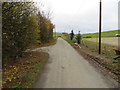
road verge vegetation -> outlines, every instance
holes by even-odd
[[[43,47],[54,45],[56,44],[58,38],[54,38],[50,40],[49,39],[48,43],[42,44],[44,43],[38,44],[39,43],[32,45],[28,46],[27,49],[33,49]]]
[[[39,9],[37,8],[37,4],[29,0],[29,2],[3,2],[2,5],[2,72],[3,79],[2,86],[5,88],[27,88],[31,86],[44,64],[48,58],[48,54],[47,53],[39,52],[31,52],[29,53],[25,50],[30,49],[39,48],[43,46],[47,46],[52,45],[56,43],[56,39],[53,38],[53,30],[55,27],[50,18],[51,17],[48,13],[44,12],[47,10]]]
[[[12,58],[8,60],[9,62],[5,64],[4,65],[3,72],[2,77],[3,75],[2,86],[4,88],[31,88],[33,84],[34,84],[37,79],[37,78],[41,72],[41,71],[43,67],[47,61],[49,57],[49,54],[44,52],[26,52],[23,56],[18,58],[14,61],[13,62]],[[57,40],[58,39],[53,39],[49,41],[50,42],[45,44],[39,45],[40,44],[33,45],[28,47],[28,49],[33,49],[47,46],[54,45],[56,44]]]
[[[105,72],[103,71],[107,72],[107,74],[111,76],[111,77],[115,79],[119,82],[119,79],[117,78],[120,78],[120,72],[119,68],[120,64],[120,59],[114,60],[113,58],[117,56],[114,50],[112,50],[118,47],[106,44],[102,44],[102,52],[100,56],[98,53],[98,43],[97,43],[90,41],[85,40],[81,45],[82,48],[81,49],[77,49],[80,54],[88,60],[88,61],[93,62],[97,65],[98,65],[97,67],[101,66],[100,67],[103,72]]]
[[[107,44],[102,43],[101,47],[102,45],[101,50],[101,55],[105,56],[103,57],[114,59],[112,58],[116,57],[116,54],[114,50],[112,50],[117,48],[117,46],[115,46]],[[82,43],[82,45],[86,47],[87,48],[88,48],[93,52],[94,52],[98,53],[98,49],[99,45],[97,42],[90,41],[88,40],[84,40],[83,38]]]
[[[19,58],[15,61],[13,63],[12,59],[11,61],[8,66],[7,64],[5,68],[3,68],[3,82],[2,80],[3,86],[1,87],[6,88],[31,88],[32,84],[36,81],[36,79],[43,67],[46,61],[48,60],[49,56],[47,53],[41,52],[28,52],[30,53],[26,53],[24,57]]]
[[[74,41],[69,39],[70,38],[64,38],[64,40],[66,40],[71,46],[89,62],[94,66],[96,67],[94,68],[98,68],[98,70],[102,72],[107,76],[109,76],[115,80],[119,82],[120,82],[119,80],[120,76],[120,72],[119,68],[120,64],[120,59],[115,60],[112,58],[116,57],[115,51],[112,49],[116,49],[118,47],[106,44],[102,44],[102,53],[100,56],[98,53],[98,43],[86,40],[82,40],[81,45],[80,43],[81,48],[74,46]]]
[[[63,38],[63,39],[69,43],[69,44],[74,45],[75,42],[74,41],[69,39]]]

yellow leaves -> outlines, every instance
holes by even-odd
[[[13,79],[16,79],[16,77],[13,77]]]
[[[14,63],[16,64],[10,66],[3,69],[3,86],[6,87],[17,86],[21,85],[26,88],[28,85],[28,87],[32,85],[28,84],[33,82],[35,77],[38,73],[40,69],[42,66],[43,65],[41,65],[44,60],[43,55],[43,54],[36,52],[38,53],[35,53],[27,54],[29,58],[26,59],[26,58],[18,63]]]
[[[4,68],[3,71],[3,79],[4,85],[7,81],[11,82],[11,81],[16,79],[17,78],[16,75],[17,71],[18,73],[18,68],[15,66],[9,66],[9,68]]]
[[[12,78],[11,76],[7,78],[8,79],[6,80],[11,82]]]

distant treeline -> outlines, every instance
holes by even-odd
[[[46,43],[51,39],[53,38],[53,30],[54,26],[49,18],[44,14],[42,10],[38,10],[35,4],[36,3],[30,2],[4,2],[2,5],[2,52],[3,60],[6,61],[9,57],[16,59],[18,57],[22,56],[23,52],[27,49],[26,48],[32,44],[36,43],[36,42],[40,44],[41,43]]]

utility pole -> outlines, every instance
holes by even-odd
[[[102,1],[100,0],[100,11],[99,15],[100,13],[99,18],[99,54],[101,54],[101,34],[102,22]]]
[[[55,39],[56,37],[56,27],[55,29]]]

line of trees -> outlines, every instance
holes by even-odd
[[[70,34],[70,39],[73,40],[74,36],[74,34],[73,29]]]
[[[80,32],[80,30],[77,35],[75,35],[73,30],[70,31],[72,32],[68,35],[70,35],[70,39],[73,40],[75,38],[76,39],[75,42],[78,42],[76,43],[81,44],[81,40],[82,38]]]
[[[2,5],[2,52],[3,62],[7,60],[8,58],[12,58],[16,59],[18,57],[22,56],[24,52],[28,46],[37,42],[42,43],[46,43],[51,39],[53,38],[53,28],[55,27],[52,23],[50,19],[45,16],[47,15],[42,14],[40,10],[38,11],[37,7],[36,7],[35,3],[31,2],[4,2]]]

